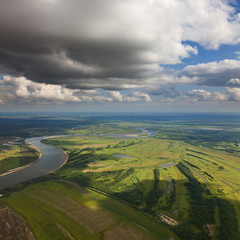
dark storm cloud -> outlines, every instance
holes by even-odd
[[[100,87],[107,77],[109,82],[109,78],[133,78],[140,77],[141,73],[151,71],[153,67],[157,70],[158,66],[151,63],[137,55],[146,50],[144,39],[137,40],[133,34],[128,37],[124,34],[124,24],[120,25],[121,21],[113,22],[115,18],[119,20],[118,12],[115,8],[122,5],[117,2],[112,0],[110,4],[105,1],[35,1],[18,0],[8,1],[3,0],[0,5],[0,27],[1,31],[0,46],[0,60],[1,72],[10,74],[21,75],[38,82],[46,82],[58,84],[66,84],[76,87],[83,87],[88,81],[96,87]],[[112,81],[112,88],[117,87],[119,84]]]
[[[197,49],[182,43],[186,40],[195,41],[209,48],[216,48],[221,44],[234,44],[239,42],[239,27],[233,8],[217,1],[197,0],[198,4],[193,5],[190,0],[175,0],[171,1],[165,0],[121,0],[67,0],[0,0],[0,73],[16,76],[23,76],[34,82],[54,84],[63,84],[68,87],[89,89],[96,88],[102,88],[115,90],[120,89],[144,87],[151,84],[161,85],[164,78],[160,64],[178,64],[182,59],[197,53]],[[213,29],[221,29],[223,25],[229,30],[223,33],[213,34]],[[199,7],[204,14],[199,16]],[[209,16],[217,21],[209,21]],[[207,27],[204,22],[208,22]]]

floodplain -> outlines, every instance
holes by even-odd
[[[68,154],[68,160],[63,167],[45,176],[2,191],[1,204],[2,208],[8,206],[25,220],[36,239],[67,239],[171,239],[236,240],[240,240],[240,152],[239,148],[240,138],[239,117],[233,118],[219,117],[219,121],[205,116],[196,120],[195,116],[187,117],[144,116],[144,117],[129,117],[119,120],[112,118],[95,118],[88,124],[89,119],[83,120],[77,125],[74,118],[75,127],[65,127],[65,136],[44,139],[43,143],[59,147]],[[155,131],[155,135],[151,137],[147,130]],[[56,134],[60,134],[62,129],[55,129]]]

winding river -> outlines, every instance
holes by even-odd
[[[41,142],[42,139],[47,137],[46,135],[45,137],[41,136],[43,137],[39,137],[29,138],[25,140],[25,141],[33,146],[38,149],[41,153],[41,154],[40,158],[29,166],[20,168],[20,170],[14,171],[7,174],[1,176],[0,179],[0,190],[2,190],[6,188],[23,182],[31,179],[39,177],[48,173],[55,170],[60,167],[64,164],[67,158],[67,155],[62,150],[52,146],[45,144]]]
[[[13,171],[0,175],[0,190],[10,187],[28,180],[42,176],[55,170],[61,167],[67,160],[67,156],[65,152],[58,148],[53,146],[42,143],[41,140],[50,136],[42,136],[40,137],[35,137],[26,139],[25,141],[33,146],[39,150],[41,154],[40,158],[36,161],[29,165],[21,167],[17,169],[13,169]],[[156,134],[156,132],[150,130],[146,130],[143,128],[139,129],[151,135],[147,137],[154,137]],[[138,133],[134,135],[125,135],[121,134],[121,137],[131,138],[138,137],[145,137]],[[119,137],[119,135],[112,134],[107,136],[115,137]],[[94,136],[99,136],[98,134]]]

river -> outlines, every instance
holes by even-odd
[[[36,148],[41,152],[41,156],[38,161],[35,162],[29,166],[25,168],[21,168],[20,170],[9,173],[0,177],[0,190],[2,190],[8,187],[13,186],[22,182],[35,178],[42,176],[62,166],[65,162],[67,158],[67,155],[61,150],[55,147],[45,144],[41,142],[42,139],[47,137],[48,136],[42,137],[44,136],[40,137],[29,138],[25,140],[28,143],[32,145]]]
[[[42,143],[41,140],[50,136],[42,136],[40,137],[35,137],[26,139],[25,141],[33,146],[38,149],[41,153],[41,157],[37,161],[33,163],[29,166],[24,167],[24,166],[14,171],[4,175],[0,176],[0,190],[10,187],[28,180],[42,176],[59,168],[66,162],[67,156],[62,150],[56,147]],[[112,134],[107,136],[115,137],[119,137],[119,136],[127,138],[139,137],[143,137],[145,136],[138,133],[134,135],[119,134],[119,135]],[[156,134],[156,132],[149,130],[145,130],[143,127],[139,130],[146,131],[145,134],[151,134],[147,137],[154,137]],[[75,135],[64,135],[66,136],[73,136]],[[97,136],[103,136],[101,135],[94,135]]]

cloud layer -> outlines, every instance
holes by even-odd
[[[224,93],[218,92],[214,92],[206,91],[202,89],[193,90],[189,91],[184,95],[187,97],[193,99],[193,101],[197,102],[198,101],[218,102],[233,101],[240,102],[240,88],[227,88],[225,92]]]
[[[0,93],[0,104],[6,103],[12,100],[16,100],[16,98],[27,101],[43,101],[70,102],[150,102],[151,100],[150,96],[146,93],[140,91],[136,91],[126,95],[121,94],[119,91],[107,91],[87,90],[71,89],[58,85],[49,84],[41,83],[36,83],[29,80],[24,77],[18,77],[4,76],[2,80],[0,80]]]
[[[240,60],[226,59],[219,62],[215,62],[203,63],[195,65],[190,65],[186,67],[181,71],[181,75],[185,76],[189,78],[194,78],[195,82],[201,85],[212,86],[240,86],[240,79],[238,78],[240,75]]]
[[[215,82],[211,76],[204,79],[200,70],[204,69],[208,73],[207,66],[188,67],[180,78],[167,74],[159,64],[178,64],[182,59],[198,53],[198,49],[185,41],[192,41],[198,43],[206,48],[216,49],[222,44],[236,44],[240,42],[240,17],[235,11],[234,7],[229,5],[226,0],[139,0],[91,0],[87,1],[81,0],[20,0],[2,0],[0,4],[0,27],[1,31],[0,46],[0,68],[3,73],[17,77],[21,76],[37,83],[41,83],[62,85],[72,89],[94,89],[99,88],[116,91],[122,89],[141,89],[153,84],[158,85],[175,83],[199,79],[206,84],[224,85],[226,80]],[[56,91],[56,97],[77,101],[76,92],[59,87],[50,91]],[[232,63],[224,62],[226,73]],[[149,99],[138,93],[137,96],[132,97]],[[121,97],[116,95],[112,98],[121,100]],[[230,78],[237,78],[236,74],[232,74]],[[30,94],[28,91],[20,94]],[[44,94],[41,90],[37,94]]]

